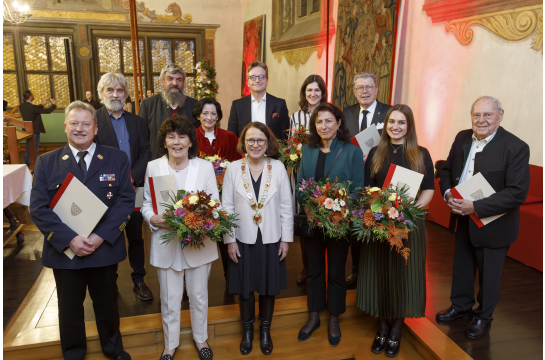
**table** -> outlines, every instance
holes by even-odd
[[[25,164],[15,164],[13,165],[3,165],[3,205],[4,213],[8,219],[11,233],[4,242],[4,247],[13,237],[17,237],[18,244],[22,244],[24,241],[24,235],[21,231],[24,225],[23,224],[17,225],[17,221],[8,207],[11,203],[18,203],[26,206],[30,206],[30,193],[32,185],[32,176],[28,168]]]

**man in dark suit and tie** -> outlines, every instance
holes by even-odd
[[[98,132],[93,140],[98,144],[109,146],[123,150],[127,154],[131,167],[131,180],[135,190],[140,186],[143,186],[147,165],[151,158],[151,152],[148,137],[148,128],[145,120],[138,116],[123,110],[123,106],[127,93],[127,84],[123,74],[110,72],[103,75],[98,84],[97,91],[104,105],[97,113]],[[153,300],[153,294],[143,280],[146,275],[144,241],[142,235],[143,216],[139,211],[134,211],[125,229],[128,242],[128,251],[129,261],[133,270],[131,276],[133,283],[133,289],[141,300]]]
[[[268,81],[268,70],[267,65],[256,60],[249,65],[247,72],[247,79],[251,94],[245,97],[233,101],[228,122],[228,130],[235,133],[239,137],[247,123],[258,121],[267,125],[279,141],[287,139],[287,131],[290,125],[288,109],[285,100],[273,96],[266,92]]]
[[[23,121],[32,121],[33,125],[36,154],[39,152],[40,133],[46,133],[41,114],[51,114],[56,108],[57,100],[46,98],[41,105],[35,105],[32,103],[34,100],[34,94],[29,90],[25,90],[23,93],[23,98],[24,102],[19,106],[19,110],[23,118]],[[29,141],[27,140],[24,160],[27,166],[30,166],[29,161]],[[49,103],[53,104],[48,109],[43,106]]]
[[[519,230],[520,205],[525,201],[528,193],[530,180],[529,161],[529,148],[527,144],[500,126],[504,112],[501,103],[493,97],[483,96],[475,101],[471,109],[472,129],[460,131],[455,139],[441,174],[440,189],[451,210],[450,227],[451,232],[456,234],[450,307],[437,313],[436,317],[437,321],[450,321],[473,314],[473,320],[467,329],[466,336],[471,339],[478,339],[486,336],[491,327],[492,315],[500,296],[500,279],[505,257],[511,244],[517,239]],[[455,199],[450,190],[468,179],[480,172],[496,192],[492,195],[480,200]],[[501,217],[479,228],[469,215],[474,214],[481,219],[496,215],[505,214]],[[480,306],[472,310],[475,303],[474,285],[477,267],[479,271],[479,291],[477,297]]]
[[[391,106],[380,102],[377,99],[379,89],[376,77],[373,73],[362,72],[354,76],[353,83],[353,92],[359,103],[348,107],[343,110],[345,117],[346,123],[352,137],[374,124],[381,135],[386,115]],[[351,241],[352,271],[346,280],[348,286],[354,284],[357,280],[361,243],[355,239]],[[364,154],[364,163],[368,154]]]
[[[195,128],[200,127],[200,122],[193,118],[192,114],[197,100],[185,95],[183,91],[186,75],[182,67],[175,64],[169,64],[162,69],[160,76],[160,82],[164,89],[157,94],[143,100],[140,104],[138,115],[147,122],[149,130],[149,139],[152,156],[152,161],[160,157],[157,142],[157,133],[164,120],[174,115],[184,116],[192,122]]]
[[[94,107],[76,100],[66,108],[64,126],[69,141],[66,146],[39,156],[36,163],[29,210],[33,221],[45,238],[43,249],[42,262],[45,267],[52,268],[57,288],[60,338],[64,360],[83,360],[87,349],[83,304],[88,289],[93,302],[97,328],[103,353],[109,358],[117,360],[130,360],[131,356],[124,351],[119,326],[120,322],[115,291],[115,283],[117,264],[127,258],[123,230],[134,208],[135,194],[130,179],[130,164],[124,151],[93,143],[93,139],[97,132]],[[109,208],[87,238],[82,236],[62,222],[51,206],[52,200],[69,173],[80,181]],[[71,260],[65,253],[70,248],[75,255]],[[73,198],[75,205],[83,199]]]

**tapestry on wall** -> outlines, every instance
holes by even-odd
[[[243,97],[250,94],[250,90],[248,86],[246,77],[247,69],[252,62],[256,60],[263,61],[264,42],[265,30],[265,15],[261,15],[244,23],[243,38],[243,62],[242,67],[241,96]]]
[[[335,54],[334,77],[332,100],[339,107],[344,108],[358,103],[352,90],[353,86],[352,82],[354,75],[363,72],[370,72],[376,75],[379,87],[377,100],[390,105],[392,93],[391,85],[393,80],[394,60],[398,19],[398,11],[402,0],[340,0],[339,4],[337,33]]]

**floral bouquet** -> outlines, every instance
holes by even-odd
[[[279,160],[288,168],[293,168],[297,171],[299,169],[302,152],[302,146],[307,144],[307,134],[308,130],[304,127],[300,127],[299,129],[289,129],[285,131],[289,132],[293,130],[293,135],[289,135],[287,140],[280,141],[279,156]]]
[[[414,204],[414,199],[408,196],[406,185],[402,188],[394,187],[391,184],[387,189],[383,189],[376,187],[367,187],[363,189],[352,203],[351,213],[352,225],[352,233],[359,240],[370,242],[370,240],[382,242],[387,240],[392,249],[396,251],[407,260],[411,249],[404,247],[403,239],[407,240],[409,232],[414,229],[416,220],[421,220],[426,212],[423,208],[419,207]]]
[[[169,242],[176,237],[180,238],[182,248],[192,245],[199,249],[204,246],[203,241],[208,236],[212,242],[219,242],[223,241],[223,235],[228,234],[233,235],[234,228],[238,227],[235,222],[238,214],[229,214],[224,210],[219,208],[220,204],[218,200],[211,199],[211,195],[207,194],[203,191],[199,191],[195,193],[188,193],[184,190],[180,190],[172,197],[173,205],[168,204],[164,204],[167,208],[163,216],[169,226],[171,225],[160,238],[164,244]]]
[[[231,162],[221,157],[217,154],[213,156],[208,156],[201,154],[199,157],[212,163],[215,172],[218,189],[221,195],[223,185],[223,181],[226,168],[228,167]]]
[[[303,179],[298,189],[302,192],[302,196],[306,202],[306,208],[310,213],[309,222],[311,227],[323,229],[324,235],[337,239],[341,239],[350,233],[350,219],[348,207],[350,181],[340,182],[331,182],[329,178],[315,183],[314,178],[310,178],[308,182]]]
[[[216,71],[213,66],[212,63],[205,60],[206,61],[198,62],[195,68],[197,73],[195,80],[195,92],[197,100],[199,100],[205,97],[213,98],[215,99],[218,92],[219,86],[215,79]]]

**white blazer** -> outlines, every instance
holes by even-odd
[[[222,206],[229,214],[239,213],[237,223],[239,227],[235,229],[235,237],[224,235],[224,243],[235,243],[237,238],[241,243],[255,244],[257,238],[258,226],[261,230],[263,244],[275,243],[280,240],[284,242],[293,242],[293,205],[289,180],[285,167],[280,161],[271,159],[272,169],[272,177],[268,195],[260,212],[263,221],[257,226],[252,219],[256,212],[251,207],[244,185],[241,166],[242,160],[233,161],[227,169],[224,177],[222,197]],[[266,180],[267,169],[264,167],[259,194],[254,193],[249,166],[246,166],[246,172],[251,191],[256,201],[260,199],[259,195],[263,193]]]
[[[150,264],[156,267],[166,269],[170,268],[173,262],[175,253],[176,243],[179,239],[173,239],[167,244],[163,244],[159,237],[166,231],[154,226],[150,223],[150,219],[155,214],[153,210],[152,201],[149,186],[149,177],[158,176],[169,175],[169,169],[167,155],[148,163],[145,177],[144,196],[144,202],[141,208],[141,212],[146,222],[150,225],[151,231],[151,239]],[[194,158],[189,161],[189,166],[185,188],[186,191],[204,191],[209,194],[212,194],[212,199],[219,199],[219,194],[216,182],[215,172],[211,163],[205,160],[197,158]],[[199,250],[192,246],[189,246],[182,250],[188,265],[191,267],[195,267],[212,262],[218,258],[217,244],[206,238],[204,242],[205,247]]]

